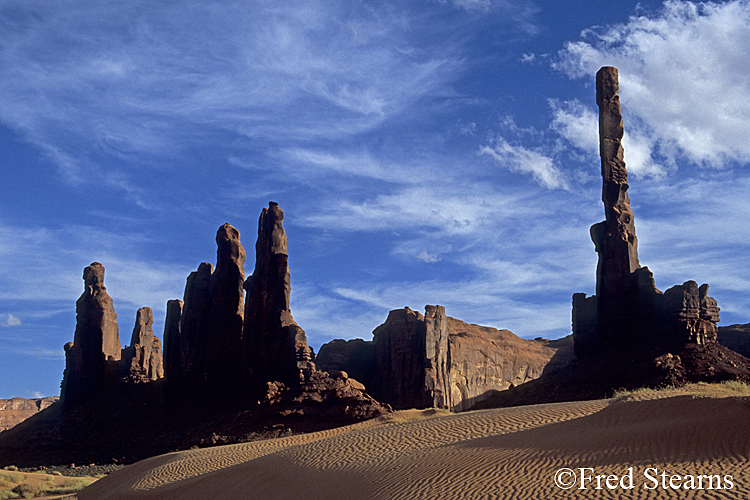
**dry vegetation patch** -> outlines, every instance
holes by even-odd
[[[30,473],[13,471],[11,466],[9,470],[0,470],[0,500],[35,498],[75,494],[98,479],[90,477],[69,477],[60,475],[36,473]]]

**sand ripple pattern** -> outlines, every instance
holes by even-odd
[[[268,500],[300,498],[311,499],[359,499],[364,500],[598,498],[750,498],[750,408],[745,401],[729,398],[678,397],[612,403],[608,400],[540,405],[439,416],[398,423],[371,422],[345,428],[273,440],[176,453],[143,461],[97,482],[79,495],[79,499],[225,499],[244,498]],[[560,467],[593,467],[597,473],[623,475],[631,465],[635,470],[636,489],[598,490],[558,489],[552,478]],[[732,474],[734,489],[692,490],[644,489],[642,473],[649,466],[675,474]]]

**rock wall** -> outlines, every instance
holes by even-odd
[[[371,388],[375,371],[375,347],[373,342],[360,339],[347,340],[337,339],[322,345],[315,359],[316,368],[328,372],[345,372],[352,378],[360,382],[367,388]]]
[[[509,331],[469,324],[447,316],[442,306],[426,306],[425,315],[407,308],[391,311],[385,323],[374,330],[373,342],[374,372],[369,390],[377,400],[387,403],[397,409],[435,407],[461,411],[485,399],[493,393],[536,379],[552,365],[556,369],[566,366],[574,356],[568,342],[520,339]],[[338,341],[322,346],[317,362],[321,368],[342,370],[351,373],[368,360],[351,354],[350,344],[365,352],[360,346],[370,344],[358,339],[357,343]]]
[[[183,356],[181,350],[183,343],[181,327],[181,321],[183,310],[183,301],[176,299],[167,301],[167,306],[163,339],[164,337],[164,368],[165,376],[169,377],[173,377],[176,382],[182,374],[182,364]]]
[[[510,331],[470,324],[448,317],[448,324],[450,331],[450,370],[451,410],[460,411],[469,408],[486,399],[493,393],[523,384],[540,377],[555,356],[559,355],[555,362],[560,367],[564,366],[572,359],[572,352],[562,350],[551,341],[521,339]]]
[[[591,297],[578,293],[573,295],[573,336],[576,355],[580,358],[593,358],[603,352],[619,352],[637,349],[651,350],[690,343],[700,345],[716,342],[719,310],[716,300],[708,296],[708,285],[698,286],[694,280],[675,286],[663,293],[656,288],[651,270],[639,265],[634,220],[628,193],[628,174],[624,160],[621,140],[624,132],[619,97],[618,69],[604,66],[596,75],[601,164],[603,183],[602,197],[606,220],[592,226],[591,235],[598,256],[596,296]]]
[[[748,324],[740,324],[718,327],[717,338],[718,342],[722,345],[750,359],[750,323]]]
[[[263,210],[259,219],[255,269],[243,286],[247,292],[245,307],[244,332],[244,351],[247,368],[254,383],[263,383],[267,381],[278,381],[288,384],[298,384],[315,369],[312,349],[308,346],[305,332],[293,319],[289,306],[291,283],[288,261],[286,234],[282,224],[284,213],[275,202],[270,202],[268,208]]]
[[[0,432],[4,431],[11,428],[50,406],[60,399],[57,397],[49,397],[33,399],[28,399],[17,397],[10,399],[0,399]]]

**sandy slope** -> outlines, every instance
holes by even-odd
[[[139,462],[95,483],[79,494],[79,499],[266,499],[486,499],[596,498],[750,498],[750,406],[744,399],[731,396],[731,390],[708,393],[699,387],[691,390],[638,394],[616,402],[609,400],[549,404],[447,415],[412,411],[341,429],[274,440],[168,454]],[[561,468],[592,467],[595,474],[626,476],[622,485],[611,479],[617,489],[609,490],[603,477],[599,491],[595,478],[579,490],[580,479],[572,489],[561,490],[554,483],[555,472]],[[627,489],[629,467],[633,466],[633,489]],[[665,490],[659,474],[666,471]],[[680,475],[669,486],[670,476]],[[731,490],[726,479],[731,474]],[[702,489],[683,489],[692,485]]]

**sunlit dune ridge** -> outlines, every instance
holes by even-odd
[[[717,385],[692,385],[686,388],[663,391],[641,391],[605,400],[559,403],[451,414],[430,410],[409,410],[348,427],[266,441],[172,453],[142,461],[101,480],[79,494],[80,499],[307,499],[403,499],[676,498],[750,498],[750,398],[732,387]],[[555,473],[563,467],[573,472],[560,474],[559,480],[575,482],[568,490],[555,484]]]

